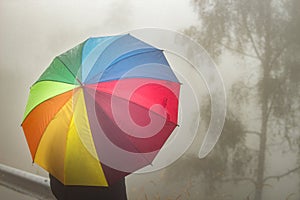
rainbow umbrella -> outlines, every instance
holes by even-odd
[[[160,150],[177,125],[178,103],[180,84],[169,64],[162,50],[156,48],[130,35],[131,34],[91,38],[55,58],[47,69],[31,87],[22,125],[33,161],[49,172],[64,184],[71,185],[108,186],[127,175],[152,163]]]

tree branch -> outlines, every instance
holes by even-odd
[[[263,61],[257,47],[256,42],[255,42],[250,30],[248,26],[247,20],[246,17],[243,17],[244,26],[245,26],[247,33],[248,36],[252,44],[254,50],[257,56],[257,59],[258,57],[260,61],[263,62]]]
[[[270,62],[270,66],[272,69],[272,67],[277,59],[279,58],[286,49],[288,46],[289,45],[285,45],[277,52],[276,56],[275,54],[274,56]]]
[[[261,133],[259,131],[245,130],[244,132],[248,134],[254,134],[260,136]]]
[[[248,181],[254,184],[255,185],[256,185],[256,181],[254,179],[246,177],[240,178],[237,177],[235,178],[221,179],[222,182],[237,182]]]
[[[269,101],[271,101],[269,105],[267,107],[266,119],[268,119],[271,112],[274,104],[275,97],[275,95],[276,97],[275,92],[272,96],[271,100]]]
[[[263,182],[265,182],[271,179],[275,179],[279,180],[279,179],[283,178],[283,177],[295,172],[298,170],[300,170],[300,166],[297,167],[284,173],[280,175],[269,176],[263,179]]]
[[[276,88],[274,88],[274,90],[270,100],[270,103],[268,103],[267,110],[267,119],[271,113],[272,109],[273,108],[276,96],[276,94],[279,94],[275,91],[281,91],[279,90],[281,85],[283,84],[284,80],[284,79],[280,80],[279,80]]]
[[[246,53],[243,51],[239,51],[239,50],[226,45],[220,42],[217,43],[222,46],[231,51],[241,54],[241,55],[256,59],[259,59],[260,60],[257,56]]]

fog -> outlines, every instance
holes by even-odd
[[[188,0],[151,0],[115,0],[111,1],[58,0],[47,1],[23,0],[0,0],[0,81],[1,103],[0,163],[43,176],[47,176],[46,172],[38,166],[33,164],[21,126],[30,87],[37,79],[55,57],[90,37],[114,35],[141,28],[152,27],[182,32],[191,26],[200,24],[193,4]],[[208,186],[206,177],[199,172],[205,171],[205,162],[197,157],[203,134],[206,130],[205,123],[201,121],[198,136],[183,157],[167,168],[152,173],[131,175],[126,178],[128,195],[129,199],[198,199],[198,196],[205,196],[205,190]],[[246,81],[249,85],[254,86],[259,77],[258,62],[253,58],[243,59],[240,54],[222,53],[221,58],[217,61],[227,95],[227,108],[238,113],[241,121],[246,122],[242,126],[259,129],[258,123],[259,119],[254,119],[258,112],[256,100],[250,99],[244,107],[240,108],[231,89],[236,81]],[[288,142],[280,142],[272,135],[274,143],[267,151],[266,176],[280,175],[296,166],[299,159],[298,151],[289,149]],[[265,194],[264,199],[284,199],[295,200],[299,199],[299,173],[291,173],[277,179],[272,179],[265,184]],[[201,77],[196,76],[192,66],[187,62],[169,53],[168,57],[180,75],[186,76],[193,89],[198,91],[197,96],[201,104],[207,103],[204,97],[208,92]],[[242,182],[235,185],[223,185],[219,183],[214,186],[219,189],[223,199],[252,199],[254,191],[252,183]],[[258,134],[250,134],[246,136],[246,141],[241,141],[236,146],[243,143],[251,153],[256,152],[259,146]],[[7,189],[0,187],[0,197],[6,199],[32,199],[19,194],[15,194]],[[295,128],[293,132],[298,133],[293,144],[299,145],[296,140],[300,131]],[[187,120],[195,120],[192,115]],[[233,158],[236,154],[226,155]],[[240,96],[245,96],[240,89]],[[210,199],[221,199],[219,196]],[[182,93],[188,96],[190,93]],[[215,162],[214,167],[219,164]],[[226,142],[230,143],[231,138]]]
[[[192,8],[188,1],[180,0],[175,3],[171,0],[161,2],[160,0],[146,1],[124,1],[120,0],[108,1],[92,1],[74,0],[62,1],[58,0],[52,1],[37,1],[33,0],[19,1],[1,0],[0,3],[0,63],[1,119],[0,162],[7,165],[38,174],[43,176],[47,176],[46,172],[35,164],[33,164],[21,126],[21,124],[30,87],[50,63],[54,57],[71,48],[89,37],[121,34],[136,29],[147,27],[160,27],[165,29],[176,30],[182,29],[196,21],[196,15],[192,12]],[[1,198],[10,197],[12,193],[2,189],[0,193]]]
[[[2,113],[1,124],[1,162],[5,164],[32,171],[39,169],[33,169],[29,156],[29,152],[20,126],[30,87],[49,64],[55,56],[71,48],[77,44],[92,36],[99,36],[124,33],[131,30],[143,27],[159,27],[176,30],[186,27],[197,17],[191,12],[192,10],[187,1],[177,1],[175,5],[169,1],[159,2],[161,1],[92,1],[88,3],[83,1],[1,1],[0,6],[1,11],[0,17],[1,31],[0,29],[1,53],[0,65],[1,75],[1,109]],[[183,17],[177,13],[186,13]]]

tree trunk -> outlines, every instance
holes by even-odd
[[[268,105],[269,107],[270,93],[269,88],[268,88],[270,76],[270,68],[269,64],[270,60],[270,49],[268,45],[267,45],[265,57],[266,58],[264,62],[262,62],[262,75],[263,73],[261,84],[260,103],[261,101],[261,127],[259,145],[258,157],[257,174],[256,181],[255,196],[255,200],[261,200],[263,191],[264,181],[265,164],[266,160],[266,151],[268,127],[269,114],[269,110]]]
[[[258,159],[257,174],[256,181],[255,196],[255,200],[261,200],[262,198],[263,189],[264,183],[264,175],[266,158],[265,156],[266,152],[267,138],[268,129],[269,111],[270,92],[268,86],[269,86],[270,74],[271,69],[270,66],[270,61],[271,49],[269,43],[266,44],[265,52],[265,56],[264,54],[265,59],[262,63],[262,75],[260,99],[261,105],[261,127],[259,144]],[[267,34],[266,38],[266,42],[269,42],[269,34]]]
[[[263,185],[265,183],[263,183],[265,167],[265,155],[266,151],[267,135],[267,124],[268,120],[267,113],[267,101],[263,100],[262,99],[262,103],[261,107],[262,111],[261,132],[260,139],[259,152],[258,159],[257,176],[256,181],[255,196],[255,200],[260,200],[262,199]]]
[[[262,56],[263,60],[262,61],[262,77],[260,99],[261,97],[261,131],[259,149],[258,161],[257,172],[256,184],[255,193],[255,200],[262,200],[263,191],[264,183],[264,177],[266,158],[266,152],[268,125],[269,116],[268,115],[269,109],[270,91],[267,91],[271,88],[268,88],[269,84],[271,67],[270,64],[272,52],[271,45],[271,0],[265,0],[264,4],[265,8],[265,17],[264,21],[265,41],[264,48]]]

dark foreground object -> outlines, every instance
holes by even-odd
[[[51,189],[53,193],[58,200],[127,200],[125,181],[125,177],[120,181],[109,187],[86,186],[66,186],[61,183],[61,182],[51,175],[49,175],[50,179],[50,183]]]

